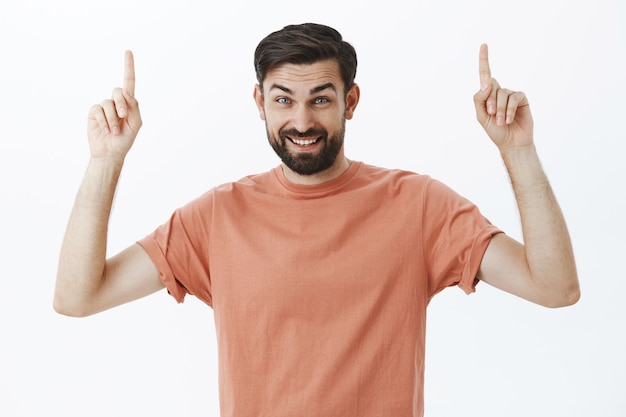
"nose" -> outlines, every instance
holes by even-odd
[[[313,128],[315,124],[314,112],[308,106],[301,104],[294,108],[294,114],[293,112],[292,122],[293,128],[297,129],[300,132],[305,132],[311,128]]]

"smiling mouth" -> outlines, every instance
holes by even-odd
[[[291,142],[299,146],[303,146],[304,147],[312,145],[318,142],[320,138],[321,137],[319,137],[315,139],[299,139],[288,137],[287,137]]]

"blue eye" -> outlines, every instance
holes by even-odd
[[[315,104],[324,104],[329,102],[329,99],[326,97],[319,97],[314,100]]]
[[[275,100],[280,104],[290,104],[291,102],[292,101],[288,98],[284,97],[280,97]]]

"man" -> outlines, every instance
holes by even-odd
[[[357,61],[354,49],[332,28],[312,23],[285,27],[262,40],[255,53],[255,102],[267,129],[268,141],[283,162],[275,169],[214,188],[178,210],[156,231],[110,259],[106,259],[107,224],[121,166],[142,124],[134,89],[135,79],[132,53],[126,52],[124,86],[113,91],[112,98],[90,108],[88,131],[91,159],[70,218],[61,253],[54,304],[59,313],[76,316],[90,315],[165,288],[180,302],[190,293],[214,308],[219,357],[220,404],[222,416],[419,416],[423,414],[423,377],[426,306],[434,294],[454,284],[470,293],[479,280],[541,305],[556,307],[575,304],[580,294],[571,244],[564,220],[533,145],[533,123],[525,94],[501,88],[490,72],[486,44],[479,49],[480,90],[473,96],[478,120],[501,153],[514,188],[523,227],[524,245],[516,242],[487,221],[475,206],[432,178],[404,171],[383,169],[347,159],[343,145],[345,122],[353,117],[361,92],[354,81]]]

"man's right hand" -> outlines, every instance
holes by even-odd
[[[125,51],[125,62],[123,88],[115,88],[110,99],[104,100],[101,104],[92,106],[89,112],[88,121],[88,139],[92,158],[111,158],[119,160],[123,160],[133,143],[142,124],[138,103],[134,96],[135,90],[135,80],[134,59],[131,51]]]

